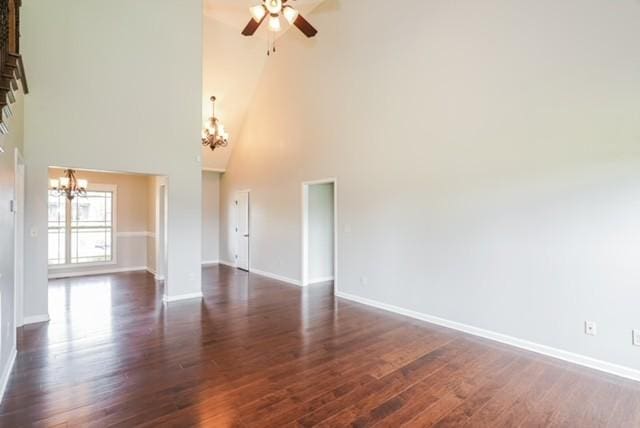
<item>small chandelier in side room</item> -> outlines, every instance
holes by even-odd
[[[75,175],[75,171],[71,169],[64,170],[64,176],[57,179],[50,179],[50,190],[58,193],[58,195],[66,194],[67,200],[72,201],[77,196],[86,196],[88,184],[87,179],[77,179]]]
[[[215,117],[215,105],[216,97],[212,96],[210,99],[212,104],[212,115],[210,119],[208,119],[202,132],[202,146],[208,146],[213,151],[218,147],[225,147],[228,145],[229,135],[225,130],[219,119]]]

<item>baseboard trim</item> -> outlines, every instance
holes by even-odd
[[[312,279],[308,281],[308,285],[311,285],[325,282],[334,281],[334,276],[327,276],[329,277],[325,277]]]
[[[201,292],[196,292],[198,293],[193,293],[181,295],[173,296],[168,296],[164,295],[162,299],[164,303],[170,303],[184,300],[201,299],[203,298],[203,293]]]
[[[69,278],[87,276],[101,275],[117,273],[135,272],[142,271],[149,271],[148,266],[138,266],[134,267],[114,268],[101,269],[88,271],[60,272],[48,273],[48,279],[54,279]]]
[[[15,362],[17,355],[17,350],[14,344],[12,349],[7,363],[4,368],[0,382],[0,402],[2,402],[8,384]]]
[[[40,323],[46,322],[50,321],[50,318],[48,314],[40,314],[42,315],[27,316],[23,317],[23,326]]]
[[[250,268],[250,273],[256,274],[262,276],[272,279],[291,284],[300,287],[302,283],[298,280],[297,280],[283,276],[268,272],[260,270],[254,268]]]
[[[402,315],[459,331],[519,348],[589,368],[636,381],[640,381],[640,370],[638,370],[567,351],[510,336],[492,331],[453,321],[410,310],[343,292],[336,292],[335,295],[340,298]]]
[[[220,261],[216,260],[211,260],[213,261],[202,261],[202,266],[212,266],[220,264]]]
[[[157,281],[163,281],[164,279],[164,277],[160,275],[158,275],[156,271],[153,269],[147,266],[146,271],[155,277],[153,278]]]
[[[223,260],[219,260],[218,262],[219,264],[235,268],[236,267],[235,263],[228,261]]]

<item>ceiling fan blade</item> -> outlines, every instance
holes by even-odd
[[[298,15],[295,21],[294,20],[294,25],[308,37],[310,38],[315,36],[318,32],[306,19],[301,16],[303,15],[298,14]]]
[[[243,30],[241,35],[248,36],[252,36],[256,31],[264,20],[266,16],[266,13],[265,15],[259,22],[252,18],[251,18],[249,22]]]

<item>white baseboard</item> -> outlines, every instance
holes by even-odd
[[[343,292],[335,292],[336,296],[341,298],[406,316],[463,332],[537,353],[618,376],[640,382],[640,370],[634,369],[563,350],[517,338],[492,331],[410,310]]]
[[[212,260],[214,261],[202,261],[202,266],[211,266],[220,264],[221,263],[217,260]]]
[[[146,267],[146,271],[152,275],[153,275],[155,280],[159,281],[163,281],[164,280],[164,276],[158,275],[158,273],[153,269],[149,267]]]
[[[202,299],[203,297],[203,293],[201,292],[195,292],[197,293],[192,293],[188,294],[173,296],[168,296],[164,295],[162,300],[166,303],[176,302],[178,301],[196,299]]]
[[[276,274],[264,271],[251,267],[249,272],[255,274],[262,276],[272,279],[291,284],[297,286],[302,286],[301,281]],[[223,260],[219,260],[218,263],[219,264],[235,268],[237,267],[235,263]]]
[[[5,366],[2,371],[2,375],[0,379],[0,403],[4,396],[12,370],[16,360],[17,352],[15,345],[11,350],[9,358]]]
[[[327,277],[323,277],[319,278],[311,279],[308,281],[308,285],[312,285],[314,284],[332,281],[334,281],[334,276],[329,276]]]
[[[40,323],[46,322],[50,321],[50,318],[48,314],[40,314],[42,315],[26,316],[23,319],[23,326]]]
[[[113,268],[108,268],[95,270],[64,272],[57,272],[49,273],[48,276],[49,279],[56,279],[76,277],[87,276],[100,275],[118,273],[132,272],[141,271],[147,271],[149,270],[147,266],[137,266],[135,267]]]
[[[279,275],[264,271],[259,270],[254,268],[250,268],[250,273],[258,274],[258,275],[273,279],[294,285],[299,286],[301,286],[301,282],[298,280]]]

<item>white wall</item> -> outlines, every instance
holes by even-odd
[[[0,310],[0,388],[9,374],[10,365],[12,354],[16,349],[16,330],[14,314],[15,310],[14,280],[15,276],[14,223],[14,214],[10,210],[10,203],[15,197],[15,149],[22,150],[23,144],[23,109],[24,97],[20,89],[16,94],[16,102],[10,106],[14,117],[4,119],[10,131],[7,135],[0,135],[0,147],[5,151],[0,156]]]
[[[27,238],[26,316],[47,314],[46,211],[47,167],[54,166],[164,175],[169,179],[169,276],[166,290],[172,297],[200,291],[201,175],[199,159],[200,147],[202,80],[202,5],[200,0],[116,0],[107,2],[96,0],[25,1],[22,12],[23,36],[22,45],[31,93],[25,105],[25,156],[27,164],[27,235],[31,229],[38,237]]]
[[[315,40],[307,41],[294,32],[284,37],[266,70],[221,184],[222,259],[232,260],[230,208],[234,190],[252,189],[252,264],[257,269],[300,279],[300,182],[332,176],[339,179],[338,206],[339,290],[352,294],[640,370],[640,349],[631,345],[631,328],[640,328],[638,305],[640,298],[640,120],[640,5],[636,1],[576,0],[477,1],[411,0],[401,3],[372,0],[363,8],[362,2],[329,0],[309,17],[321,32]],[[588,319],[600,324],[597,338],[583,335],[583,322]]]
[[[220,174],[218,173],[203,171],[202,176],[202,263],[215,262],[219,261],[219,192]]]
[[[334,186],[331,182],[330,183],[316,184],[308,186],[308,274],[309,282],[311,283],[333,279],[334,249]]]

